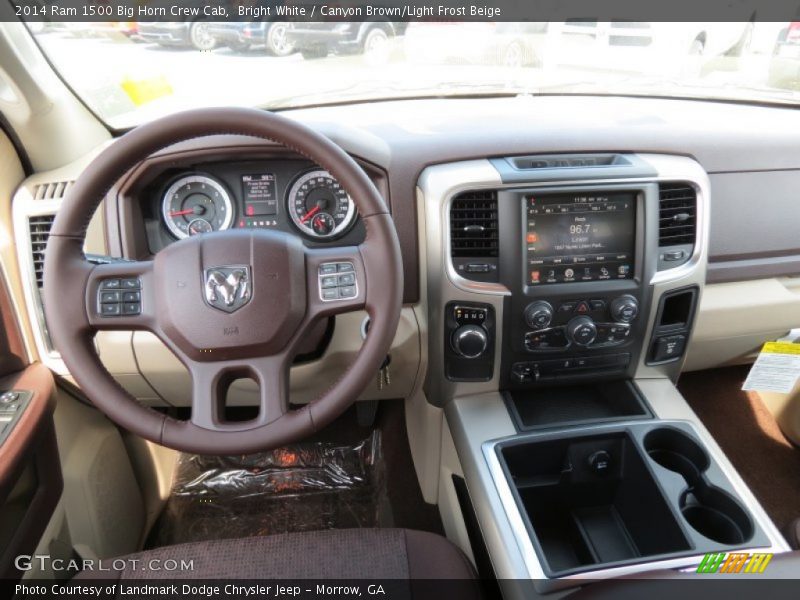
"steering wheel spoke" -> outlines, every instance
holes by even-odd
[[[202,362],[188,361],[192,382],[192,408],[191,423],[208,430],[225,431],[240,431],[267,425],[279,419],[289,410],[288,391],[288,358],[286,353],[249,360],[245,363],[235,362]],[[236,379],[249,378],[255,381],[259,388],[259,414],[255,419],[238,422],[232,422],[225,419],[225,399],[230,386]]]
[[[95,330],[122,330],[141,329],[152,330],[155,318],[152,288],[152,271],[153,263],[149,261],[123,261],[96,265],[92,268],[87,280],[85,294],[86,311],[90,327]]]

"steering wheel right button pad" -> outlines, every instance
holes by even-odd
[[[354,264],[351,262],[327,262],[321,264],[318,269],[319,289],[319,293],[320,299],[324,302],[356,298],[358,295],[358,287]]]

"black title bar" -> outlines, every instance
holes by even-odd
[[[397,22],[406,21],[470,21],[474,22],[545,21],[563,21],[571,19],[641,21],[727,22],[800,20],[800,0],[501,0],[472,2],[465,0],[414,1],[390,0],[69,0],[0,0],[0,21],[59,22],[160,21],[208,20],[213,21],[362,21],[381,20]]]

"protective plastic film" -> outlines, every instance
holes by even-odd
[[[173,484],[172,494],[152,533],[149,546],[160,546],[184,542],[338,528],[392,526],[391,512],[385,490],[385,466],[382,458],[380,432],[376,430],[367,438],[354,445],[344,445],[327,442],[300,443],[264,453],[240,456],[214,456],[182,455]]]

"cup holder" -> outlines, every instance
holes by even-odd
[[[746,542],[753,536],[754,528],[749,516],[736,500],[723,490],[708,483],[703,474],[708,468],[710,463],[708,455],[702,447],[688,435],[674,428],[659,428],[651,431],[644,437],[644,447],[650,458],[664,468],[681,475],[687,484],[679,503],[680,509],[687,523],[700,534],[721,544],[735,545]]]
[[[734,545],[743,543],[749,540],[753,534],[753,525],[748,515],[737,502],[722,490],[704,483],[701,487],[687,490],[682,496],[680,503],[682,513],[687,522],[699,533],[708,538],[723,544]]]
[[[701,474],[709,467],[709,459],[707,454],[700,445],[684,433],[672,428],[659,428],[650,432],[645,436],[644,445],[646,451],[652,460],[661,466],[683,476],[689,486],[694,486],[701,478]]]

